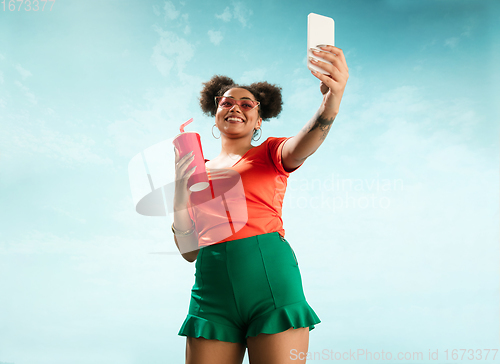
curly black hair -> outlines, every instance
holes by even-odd
[[[215,101],[215,96],[221,96],[227,91],[233,88],[242,88],[247,90],[252,93],[256,100],[260,102],[258,110],[260,117],[265,120],[278,116],[282,110],[282,103],[281,87],[265,82],[261,82],[253,83],[248,86],[235,84],[233,80],[227,76],[215,75],[212,79],[205,83],[200,95],[200,104],[203,112],[208,115],[215,116],[217,109]]]

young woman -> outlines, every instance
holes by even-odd
[[[221,153],[214,159],[205,161],[211,184],[209,191],[214,195],[216,178],[211,178],[220,170],[232,171],[232,176],[237,175],[244,192],[243,200],[224,200],[225,214],[218,214],[215,210],[203,209],[192,202],[197,193],[190,193],[187,187],[187,180],[196,170],[187,168],[193,159],[192,155],[179,156],[176,149],[176,190],[174,200],[174,221],[172,228],[176,244],[186,260],[190,262],[196,261],[196,275],[188,314],[178,334],[186,337],[186,364],[241,364],[247,347],[250,364],[279,363],[304,363],[309,341],[309,331],[321,321],[305,300],[297,258],[284,236],[281,209],[287,177],[315,152],[325,139],[337,114],[348,77],[348,69],[342,49],[327,45],[314,54],[327,62],[315,61],[328,75],[312,72],[319,80],[323,100],[317,113],[296,136],[285,138],[269,138],[256,148],[250,144],[260,132],[262,121],[277,116],[281,110],[281,89],[266,82],[255,83],[249,86],[236,85],[231,79],[223,76],[215,76],[203,86],[200,101],[203,111],[215,117],[215,128],[220,131]],[[244,226],[235,227],[238,212],[245,216]]]

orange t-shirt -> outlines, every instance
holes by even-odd
[[[282,218],[282,204],[290,172],[285,171],[282,162],[282,148],[288,137],[275,138],[270,136],[265,142],[247,151],[230,169],[213,170],[207,169],[210,187],[202,191],[191,193],[188,211],[195,224],[199,239],[199,246],[205,246],[277,231],[281,236],[285,235]]]

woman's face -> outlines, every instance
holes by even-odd
[[[227,109],[219,106],[215,116],[215,122],[222,135],[232,139],[239,138],[252,137],[255,129],[259,129],[263,120],[260,118],[258,109],[260,105],[249,111],[243,111],[238,104],[234,104],[231,108]],[[224,93],[224,96],[230,96],[236,100],[245,99],[256,100],[252,93],[245,89],[239,88],[233,88]]]

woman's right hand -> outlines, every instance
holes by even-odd
[[[174,206],[174,210],[186,208],[191,191],[187,187],[187,182],[190,176],[195,172],[196,166],[188,170],[186,168],[190,165],[194,158],[193,152],[188,153],[181,158],[179,158],[179,154],[178,150],[174,146],[175,154],[175,185]]]

